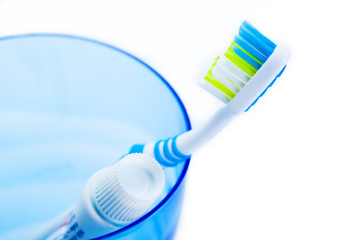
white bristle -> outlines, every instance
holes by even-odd
[[[212,77],[223,85],[235,95],[238,94],[247,83],[251,77],[225,57],[223,56],[218,59],[216,63],[213,67],[211,71]],[[202,86],[216,97],[225,103],[227,103],[232,100],[232,96],[228,96],[226,93],[219,89],[211,83],[204,79]]]
[[[220,100],[226,104],[232,99],[230,98],[225,94],[213,85],[207,81],[205,80],[199,83],[201,87],[205,89],[205,90],[209,92],[214,96],[218,98]]]
[[[225,57],[221,58],[220,58],[218,62],[214,68],[222,69],[221,70],[225,77],[227,78],[236,85],[241,88],[249,81],[250,77],[246,75],[243,71],[233,64],[228,61]]]
[[[221,68],[222,67],[218,67],[217,68],[218,64],[216,64],[212,71],[212,74],[214,78],[220,82],[230,90],[235,93],[238,93],[240,90],[240,86],[235,85],[229,78],[230,77],[229,75],[231,74],[226,74],[228,73]]]

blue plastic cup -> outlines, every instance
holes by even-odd
[[[87,180],[95,171],[113,164],[120,157],[128,152],[133,144],[150,142],[174,136],[190,129],[189,119],[181,101],[169,84],[155,71],[145,63],[124,51],[100,42],[77,37],[49,34],[31,34],[4,38],[0,39],[0,204],[0,239],[25,239],[51,219],[68,208],[78,199]],[[174,237],[181,210],[188,160],[174,168],[165,168],[166,188],[161,198],[145,216],[124,228],[96,239],[170,239]]]

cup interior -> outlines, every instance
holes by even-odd
[[[137,58],[117,48],[97,41],[71,36],[51,34],[31,34],[4,38],[0,39],[0,204],[0,239],[25,239],[24,233],[30,233],[71,206],[79,197],[88,178],[99,169],[112,165],[122,156],[128,152],[133,144],[151,142],[174,136],[190,129],[190,123],[185,109],[180,99],[168,83],[153,69]],[[137,221],[134,226],[144,223],[163,206],[181,183],[185,175],[189,161],[172,168],[165,168],[166,183],[164,191],[149,213]]]

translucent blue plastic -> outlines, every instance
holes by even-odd
[[[86,181],[97,170],[113,164],[120,157],[128,152],[134,143],[143,142],[151,142],[171,137],[190,129],[189,121],[184,107],[177,95],[167,82],[150,67],[138,59],[121,50],[96,41],[75,37],[50,34],[37,34],[0,38],[0,205],[0,239],[26,239],[42,225],[69,207],[78,199]],[[145,216],[129,226],[97,239],[173,239],[181,209],[184,186],[184,179],[189,164],[188,160],[175,167],[166,169],[166,188],[161,198]]]

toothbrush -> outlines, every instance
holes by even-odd
[[[233,117],[249,110],[276,80],[283,72],[290,57],[290,52],[286,47],[275,44],[246,21],[244,21],[240,27],[239,32],[236,36],[224,55],[216,58],[215,61],[203,80],[202,85],[211,93],[220,100],[224,102],[225,106],[219,109],[209,121],[200,128],[193,129],[180,135],[153,143],[135,145],[131,148],[130,153],[138,152],[147,154],[155,158],[162,166],[173,167],[191,157],[191,154],[220,132],[233,118]]]

